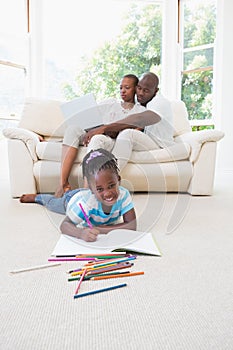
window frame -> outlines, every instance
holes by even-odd
[[[215,42],[211,43],[184,48],[183,44],[184,42],[183,37],[184,39],[184,24],[183,20],[184,16],[184,4],[185,0],[178,0],[178,8],[177,33],[178,43],[180,50],[180,79],[179,92],[179,96],[181,99],[182,89],[182,78],[184,74],[195,73],[207,71],[213,71],[213,81],[215,73],[214,61],[212,65],[191,69],[184,69],[184,57],[185,53],[195,51],[212,48],[213,50],[213,61],[215,56]],[[214,108],[212,104],[212,111],[211,118],[200,119],[190,119],[190,124],[193,130],[200,130],[203,126],[210,127],[215,127]],[[214,93],[212,90],[212,94],[214,98]],[[214,105],[214,100],[213,103]]]
[[[28,68],[26,62],[28,62],[29,54],[29,42],[30,22],[30,0],[24,0],[25,4],[25,18],[26,22],[25,25],[26,29],[26,33],[22,35],[21,33],[20,37],[26,42],[26,53],[25,51],[26,60],[25,64],[20,63],[16,60],[6,60],[0,57],[0,66],[5,66],[10,68],[19,70],[23,70],[25,79],[25,91],[24,95],[26,96],[28,89]],[[9,115],[5,115],[1,116],[1,119],[6,120],[19,120],[19,116],[18,114],[14,112],[13,114]],[[12,35],[12,32],[10,36],[14,38],[13,39],[17,40],[17,35]],[[8,35],[7,31],[1,34],[4,36],[7,37]]]

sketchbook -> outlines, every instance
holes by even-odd
[[[118,251],[131,252],[148,255],[161,256],[160,250],[152,234],[147,232],[143,232],[124,229],[117,229],[111,231],[105,235],[99,235],[95,242],[89,242],[66,235],[62,234],[55,247],[51,255],[54,256],[63,256],[83,254],[95,254],[110,253]]]
[[[64,117],[64,119],[67,125],[79,126],[81,129],[86,130],[103,124],[102,116],[101,115],[93,93],[90,93],[74,99],[61,105],[61,109]]]

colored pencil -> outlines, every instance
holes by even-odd
[[[84,278],[86,273],[86,269],[85,269],[82,274],[77,287],[74,294],[76,295],[77,294],[82,282]]]
[[[52,258],[48,258],[48,261],[56,261],[60,262],[59,261],[63,262],[68,261],[88,261],[92,260],[96,261],[95,260],[94,258],[79,258],[73,257],[59,258],[56,257]]]
[[[13,274],[14,274],[23,272],[36,270],[40,269],[44,269],[45,268],[57,266],[62,265],[59,263],[52,263],[54,264],[48,263],[50,264],[47,264],[35,266],[19,269],[11,271],[9,272]]]
[[[109,271],[111,271],[124,268],[128,268],[132,266],[133,266],[133,264],[129,262],[123,262],[118,264],[106,267],[103,267],[90,270],[87,269],[87,273],[88,275],[91,274],[101,273]],[[75,276],[83,274],[82,273],[82,271],[79,271],[71,273],[71,276]]]
[[[110,276],[105,275],[101,276],[92,277],[89,279],[93,280],[97,280],[110,279],[112,278],[127,277],[141,275],[145,274],[143,273],[145,272],[129,272],[131,273],[122,274],[118,275],[120,274],[114,274]]]
[[[78,294],[76,294],[75,293],[74,298],[78,298],[94,294],[103,292],[108,291],[119,288],[127,286],[127,284],[125,283],[123,284],[115,285],[113,286],[100,289],[94,290],[91,291]]]
[[[115,264],[122,262],[123,262],[136,259],[136,257],[134,256],[125,258],[117,259],[112,259],[109,261],[102,263],[94,262],[96,263],[90,264],[87,266],[90,266],[93,268],[96,268],[104,266],[107,266]],[[85,265],[86,266],[88,265],[87,264]]]
[[[75,256],[78,257],[93,257],[98,259],[113,258],[118,258],[131,256],[131,254],[120,253],[114,254],[115,253],[110,253],[108,254],[80,254]]]
[[[92,230],[93,227],[84,209],[81,203],[79,203],[79,205],[84,216],[87,223],[90,229],[91,228]]]
[[[105,273],[95,274],[96,278],[98,276],[107,276],[111,275],[126,274],[131,272],[129,271],[118,272],[114,271],[115,272]],[[72,277],[68,278],[69,283],[70,282],[78,280],[80,280],[80,276],[76,276],[78,277]],[[84,277],[83,281],[87,281],[93,278],[92,274],[91,276],[84,275],[86,276]]]

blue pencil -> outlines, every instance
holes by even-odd
[[[93,290],[91,291],[78,294],[76,294],[75,293],[74,298],[77,298],[90,295],[103,292],[119,288],[127,286],[127,285],[125,282],[124,284],[120,284],[109,287],[104,288],[96,290]]]

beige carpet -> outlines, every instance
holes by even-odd
[[[60,235],[58,227],[62,217],[34,204],[22,204],[10,198],[5,141],[0,141],[1,167],[0,183],[1,237],[0,247],[1,255],[0,273],[1,277],[0,321],[0,350],[51,350],[62,349],[75,350],[162,349],[214,349],[221,350],[233,348],[233,197],[232,174],[218,175],[215,184],[215,191],[213,197],[193,197],[183,194],[143,194],[133,196],[139,220],[139,229],[153,232],[163,254],[162,258],[139,256],[135,262],[133,270],[144,270],[145,275],[113,280],[93,281],[83,282],[80,290],[85,291],[126,282],[128,287],[74,300],[73,295],[78,282],[67,282],[66,271],[78,265],[71,262],[47,269],[21,273],[12,275],[10,271],[19,268],[45,264]]]

